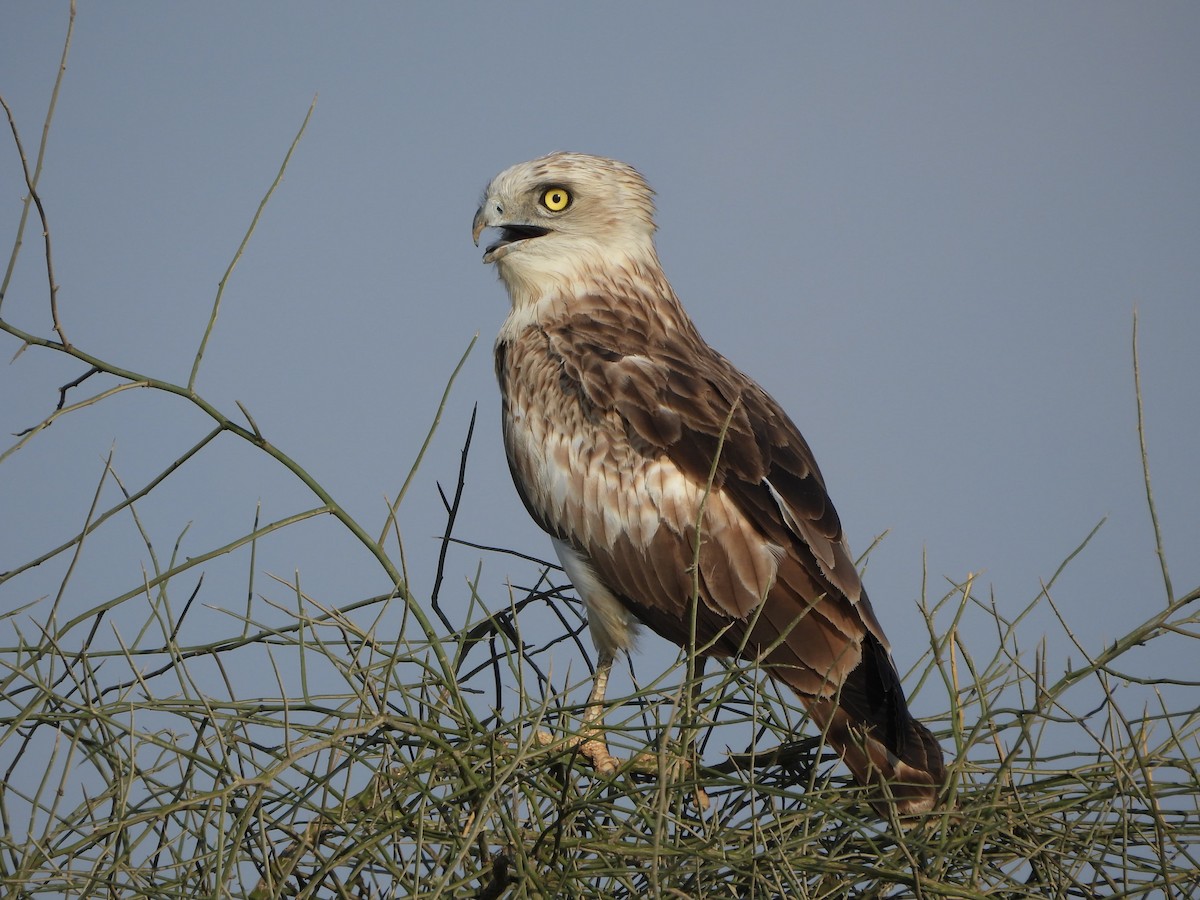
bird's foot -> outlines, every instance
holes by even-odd
[[[557,738],[548,731],[540,730],[537,734],[537,741],[542,747],[553,748],[558,752],[570,752],[577,753],[587,761],[597,773],[605,777],[613,775],[622,763],[622,760],[611,755],[600,729],[587,727],[580,734],[568,739]]]
[[[578,746],[578,752],[591,763],[592,767],[600,776],[607,777],[613,775],[621,764],[621,760],[613,756],[609,752],[606,741],[602,738],[584,738]]]
[[[609,751],[601,729],[585,726],[581,734],[565,739],[557,738],[548,731],[538,730],[536,737],[538,744],[545,748],[553,748],[559,752],[573,752],[584,758],[596,773],[603,777],[611,777],[623,765],[631,775],[655,777],[662,774],[661,760],[658,752],[646,751],[637,754],[628,761],[613,756]],[[692,799],[698,809],[703,812],[709,809],[711,802],[707,792],[697,783],[692,790]],[[688,773],[692,765],[684,760],[675,760],[672,776],[679,777]]]

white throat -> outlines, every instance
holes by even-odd
[[[648,236],[632,235],[627,239],[608,240],[603,243],[584,238],[574,238],[563,234],[529,240],[528,245],[516,248],[496,263],[499,276],[506,286],[514,311],[542,304],[548,297],[566,300],[602,290],[612,290],[622,273],[661,272],[652,239]]]

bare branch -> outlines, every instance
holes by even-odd
[[[21,163],[29,198],[36,206],[42,226],[44,253],[49,291],[50,311],[54,329],[58,335],[62,346],[67,349],[71,346],[65,334],[58,314],[57,297],[59,287],[55,279],[54,270],[51,235],[46,211],[36,187],[36,181],[30,171],[26,155],[13,114],[7,102],[0,95],[0,104],[6,112]],[[14,248],[13,260],[17,254]]]

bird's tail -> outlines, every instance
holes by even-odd
[[[884,819],[891,819],[892,811],[903,820],[933,810],[946,779],[942,749],[931,732],[910,714],[898,673],[885,645],[869,634],[862,644],[858,665],[845,675],[836,694],[822,697],[800,696],[815,721],[861,785],[868,788],[871,805]]]
[[[830,700],[808,700],[806,704],[814,720],[822,729],[828,742],[837,750],[857,781],[870,790],[870,803],[882,818],[888,819],[892,809],[901,820],[929,812],[934,808],[946,778],[942,750],[932,733],[904,709],[892,728],[884,730],[862,721]]]

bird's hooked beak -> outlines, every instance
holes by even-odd
[[[487,197],[477,211],[473,219],[472,230],[473,241],[478,247],[481,233],[487,228],[500,228],[500,237],[485,248],[483,259],[484,264],[499,261],[518,245],[526,240],[542,236],[549,233],[549,229],[535,225],[512,221],[505,216],[503,205],[491,197]]]
[[[485,212],[491,207],[486,202],[478,208],[473,220],[472,234],[474,245],[478,248],[480,235],[485,228],[489,226],[488,217]]]

